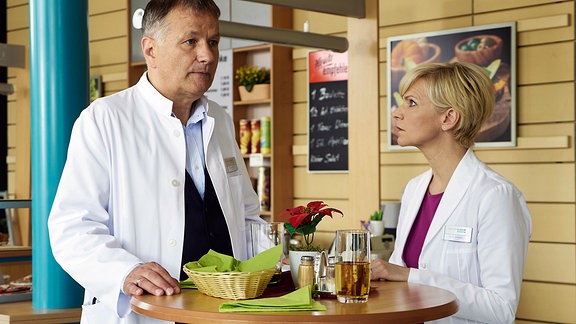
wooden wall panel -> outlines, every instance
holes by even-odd
[[[103,82],[116,81],[120,79],[127,79],[126,64],[119,63],[121,64],[112,64],[100,66],[94,66],[90,68],[90,75],[102,75]]]
[[[13,6],[25,4],[29,3],[28,2],[28,0],[7,0],[6,3],[7,3],[7,7],[9,8]]]
[[[9,32],[7,36],[7,41],[9,44],[18,45],[28,45],[29,43],[29,29],[22,29],[18,30],[14,30]]]
[[[296,71],[307,71],[307,54],[302,57],[295,58],[293,61],[293,70]],[[294,50],[293,53],[295,53],[298,51]]]
[[[552,122],[573,121],[575,118],[574,103],[574,84],[571,82],[558,83],[531,85],[518,87],[518,95],[517,99],[518,111],[518,122],[522,124],[529,123],[548,123]]]
[[[116,38],[102,41],[90,42],[90,67],[114,64],[124,63],[128,64],[128,56],[126,52],[120,51],[110,51],[111,48],[128,48],[128,38]]]
[[[529,243],[528,252],[524,273],[524,280],[564,283],[572,284],[576,284],[576,245],[572,244],[535,243],[534,243]],[[552,265],[563,265],[561,266],[550,266]]]
[[[380,170],[381,175],[380,182],[381,200],[399,201],[405,187],[409,180],[421,173],[429,169],[428,165],[411,165],[409,166],[394,165],[390,166],[383,166]]]
[[[295,167],[294,172],[294,197],[304,199],[310,198],[315,200],[334,199],[344,199],[348,197],[348,174],[342,173],[335,174],[333,173],[309,173],[306,167]]]
[[[379,17],[380,26],[394,25],[399,24],[410,24],[417,21],[423,21],[446,18],[471,14],[472,12],[472,0],[446,0],[426,1],[414,0],[392,1],[385,1],[380,0]]]
[[[533,6],[541,4],[545,4],[561,2],[557,0],[508,0],[504,1],[498,0],[483,0],[481,1],[474,1],[474,11],[476,12],[495,11],[499,11],[507,9],[519,8],[524,7]],[[566,2],[572,2],[571,0]]]
[[[114,81],[103,83],[103,88],[104,94],[102,95],[107,96],[113,94],[117,92],[125,89],[129,87],[128,81],[129,80],[125,79],[124,80]]]
[[[518,9],[493,12],[491,13],[474,15],[474,25],[482,25],[510,21],[517,21],[517,44],[520,46],[574,40],[574,26],[569,23],[570,19],[574,12],[574,4],[569,1],[541,6],[536,6]],[[549,19],[544,19],[547,17],[552,17]]]
[[[128,1],[107,0],[101,1],[103,0],[89,0],[88,3],[89,14],[91,15],[114,11],[123,11],[126,17],[128,16],[127,9],[128,11]]]
[[[518,84],[521,85],[559,82],[574,81],[574,42],[563,42],[536,46],[521,47],[517,49]]]
[[[532,218],[533,228],[531,237],[531,241],[536,242],[548,242],[567,243],[576,244],[576,216],[576,209],[574,204],[537,203],[529,203],[528,205]]]
[[[379,48],[386,48],[387,44],[387,37],[428,32],[460,28],[467,27],[472,25],[472,16],[467,16],[463,16],[451,17],[443,19],[419,21],[414,21],[408,24],[396,25],[391,25],[385,21],[380,20],[379,23],[381,28],[379,33],[380,41]]]
[[[128,18],[125,11],[117,11],[104,14],[91,16],[89,20],[89,40],[93,41],[119,37],[128,37]]]
[[[574,203],[575,199],[575,189],[574,182],[575,180],[574,163],[561,163],[559,164],[489,164],[490,167],[504,176],[517,186],[524,195],[527,201],[532,202],[557,202]]]
[[[18,5],[13,7],[7,6],[7,31],[10,31],[27,28],[29,27],[29,7],[26,3],[25,5]]]
[[[522,293],[518,309],[517,318],[541,321],[547,323],[575,323],[576,313],[576,285],[555,284],[534,282],[524,282],[522,286]],[[543,265],[544,267],[563,266],[561,265]]]
[[[294,104],[293,108],[294,114],[294,128],[293,130],[294,134],[308,134],[308,102],[300,102]]]
[[[294,85],[293,92],[293,102],[303,102],[307,104],[308,96],[308,90],[307,86],[308,82],[307,70],[305,71],[297,71],[293,73],[293,81]]]

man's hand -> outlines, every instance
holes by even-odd
[[[123,292],[129,296],[136,295],[141,295],[147,292],[157,296],[180,294],[180,286],[178,281],[170,276],[170,274],[160,265],[154,262],[150,262],[141,265],[133,269],[127,276],[123,285]]]

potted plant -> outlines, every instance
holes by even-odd
[[[370,231],[372,236],[378,236],[383,235],[385,227],[384,228],[383,214],[383,210],[376,210],[370,217]]]
[[[304,206],[299,206],[292,208],[288,208],[279,215],[280,220],[284,219],[288,217],[285,227],[291,236],[295,234],[301,234],[304,238],[304,245],[300,247],[290,247],[289,255],[291,275],[295,286],[297,286],[297,273],[302,255],[310,255],[315,256],[323,249],[313,244],[316,228],[320,221],[326,216],[332,217],[334,213],[344,214],[339,210],[330,207],[322,201],[313,201]]]
[[[240,66],[235,72],[235,78],[239,87],[239,93],[242,101],[251,100],[267,99],[270,95],[270,70],[264,67],[248,66]]]

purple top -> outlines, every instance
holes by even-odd
[[[433,195],[427,192],[422,202],[421,206],[408,236],[402,257],[404,261],[409,268],[418,268],[418,262],[426,236],[435,213],[443,195],[443,193]]]

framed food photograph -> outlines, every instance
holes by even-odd
[[[468,62],[476,64],[484,68],[487,74],[491,77],[495,92],[495,110],[492,116],[485,122],[476,138],[476,147],[507,147],[516,145],[516,30],[515,23],[506,23],[496,24],[392,37],[388,38],[387,47],[387,70],[388,74],[387,97],[387,124],[388,134],[387,138],[388,146],[391,150],[408,149],[415,149],[411,147],[402,147],[396,143],[396,139],[392,131],[394,122],[392,115],[393,111],[400,105],[402,99],[398,87],[401,79],[409,69],[420,64],[438,62]]]

